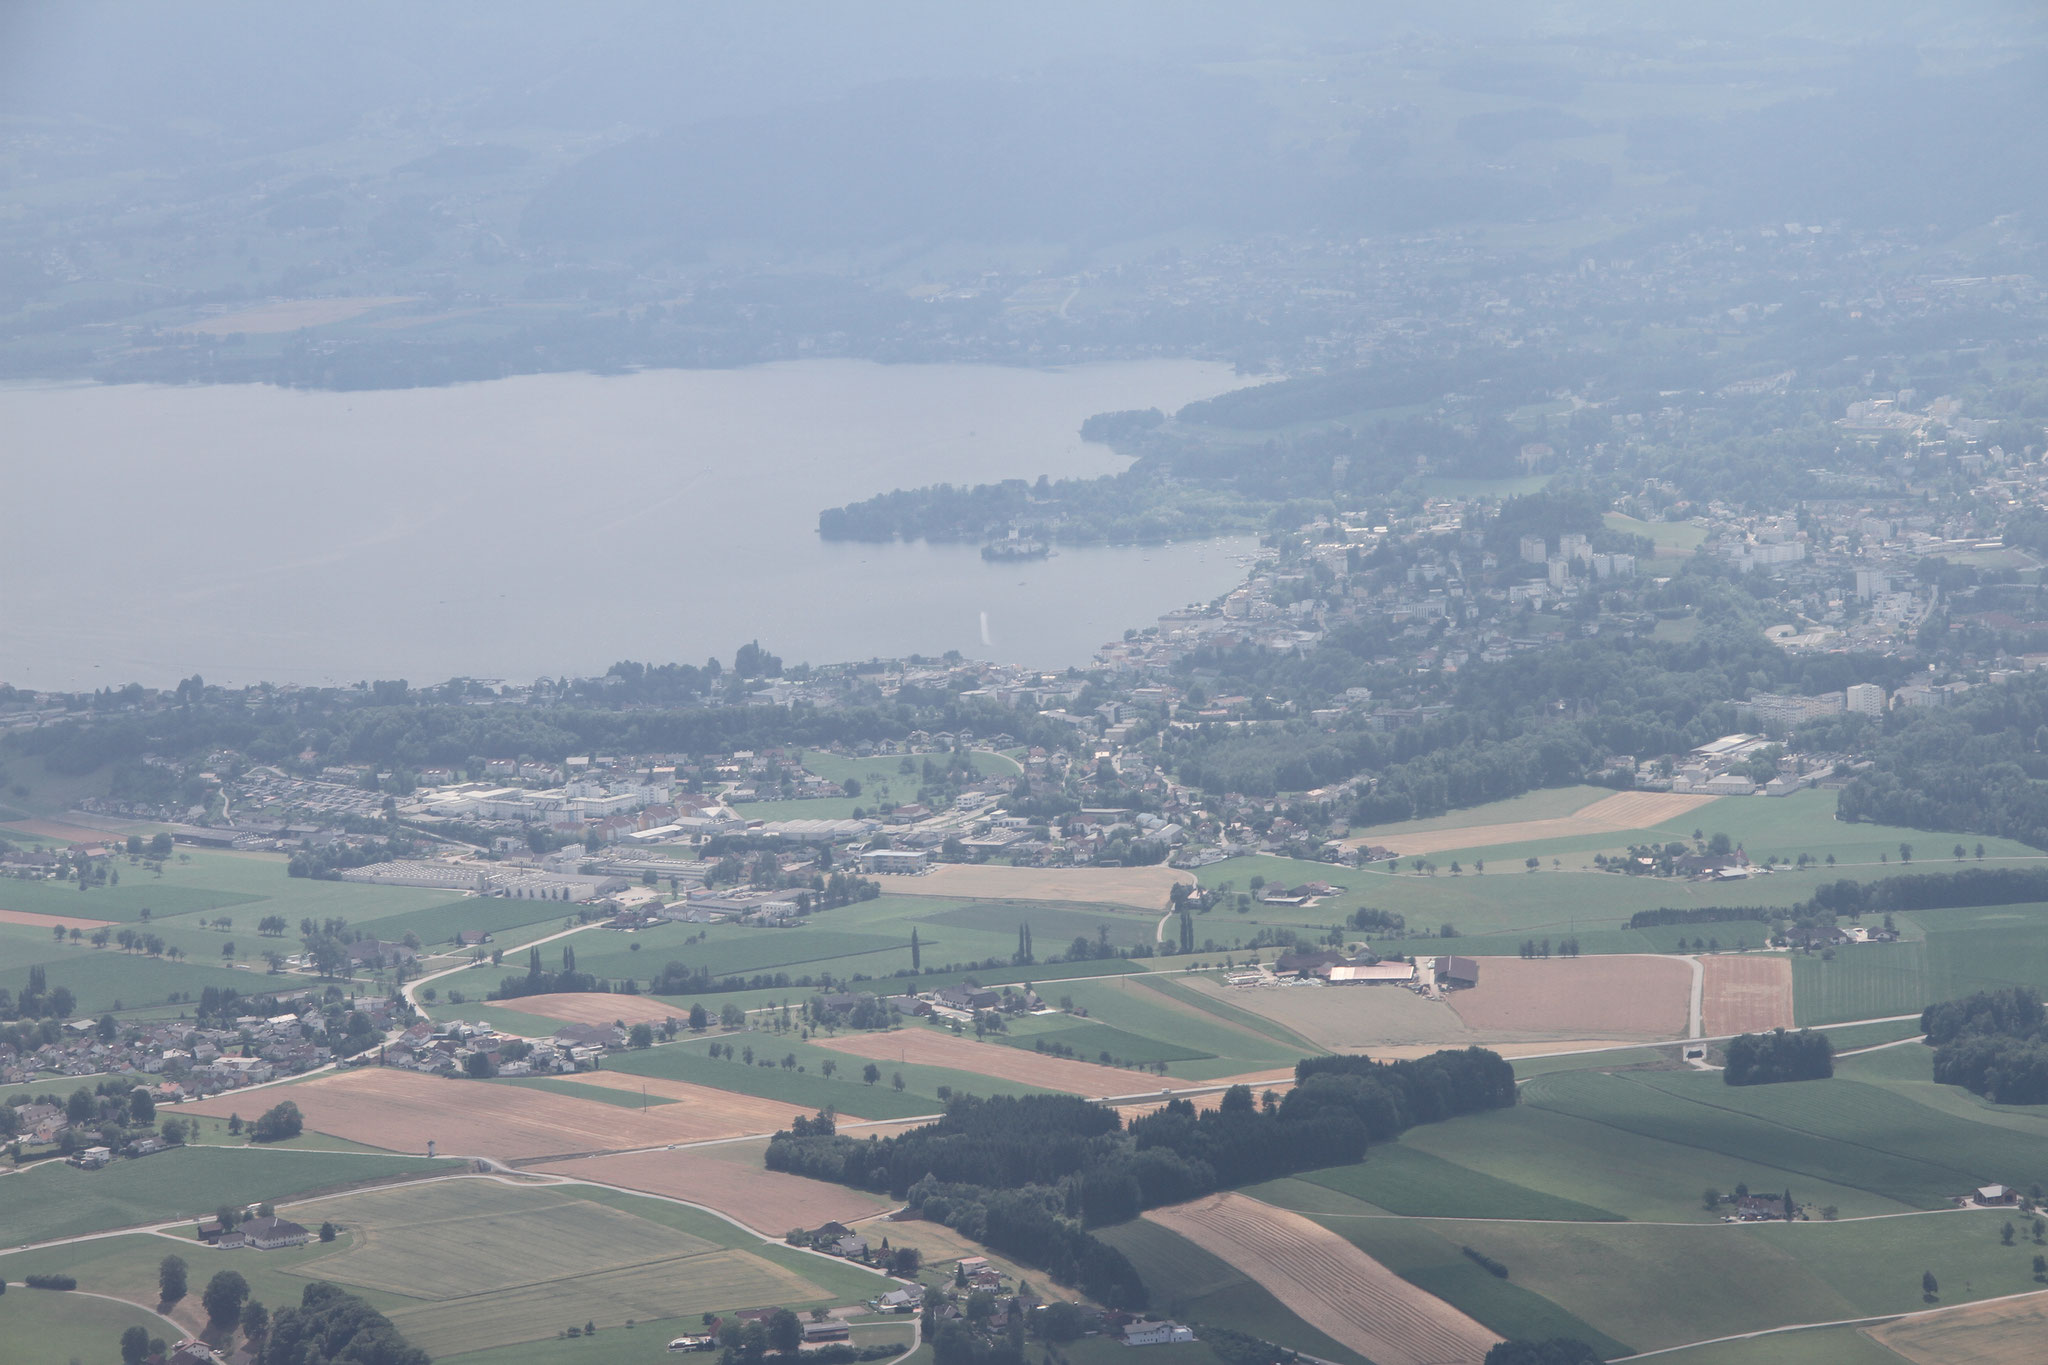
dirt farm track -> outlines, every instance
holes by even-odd
[[[807,1110],[781,1103],[668,1081],[647,1081],[649,1094],[674,1101],[643,1110],[521,1085],[445,1078],[389,1068],[366,1067],[248,1094],[228,1093],[188,1106],[191,1111],[222,1118],[237,1113],[249,1120],[285,1099],[299,1106],[308,1129],[394,1151],[424,1153],[431,1139],[443,1155],[512,1159],[631,1149],[774,1132]],[[633,1091],[639,1091],[640,1078],[630,1078]]]
[[[1187,1238],[1252,1278],[1308,1323],[1380,1365],[1477,1365],[1500,1338],[1472,1318],[1404,1280],[1341,1237],[1311,1220],[1231,1192],[1185,1204],[1148,1211],[1143,1217]]]
[[[1629,832],[1649,828],[1680,817],[1718,798],[1712,796],[1650,792],[1624,792],[1592,802],[1568,816],[1492,825],[1430,830],[1398,835],[1366,835],[1347,840],[1350,845],[1382,844],[1403,856],[1425,855],[1470,848],[1484,848],[1549,839]]]

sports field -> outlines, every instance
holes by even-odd
[[[1221,1194],[1191,1203],[1148,1211],[1143,1217],[1183,1236],[1205,1250],[1225,1257],[1307,1322],[1380,1365],[1477,1365],[1499,1338],[1476,1321],[1437,1298],[1419,1290],[1313,1221],[1236,1194]]]

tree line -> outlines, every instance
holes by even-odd
[[[1766,1034],[1742,1034],[1727,1043],[1723,1080],[1730,1086],[1754,1085],[1828,1078],[1833,1075],[1833,1046],[1827,1035],[1803,1028],[1794,1034],[1781,1027]]]
[[[1959,1085],[1998,1104],[2048,1104],[2048,1029],[2044,1029],[2044,1010],[2038,990],[2029,986],[2017,986],[1995,991],[1979,992],[1963,999],[1931,1005],[1922,1012],[1921,1030],[1934,1048],[1934,1078],[1938,1083]]]
[[[1386,1064],[1355,1056],[1307,1059],[1297,1065],[1297,1084],[1284,1099],[1270,1091],[1259,1101],[1248,1086],[1231,1087],[1215,1110],[1201,1114],[1183,1098],[1125,1125],[1114,1109],[1070,1096],[955,1097],[937,1122],[888,1138],[859,1140],[829,1132],[829,1115],[775,1135],[767,1153],[768,1168],[891,1194],[934,1218],[1035,1264],[1104,1302],[1142,1307],[1146,1290],[1118,1252],[1093,1238],[1086,1229],[1127,1220],[1142,1210],[1301,1170],[1358,1161],[1372,1142],[1389,1140],[1414,1125],[1516,1103],[1512,1067],[1493,1052],[1474,1048]]]

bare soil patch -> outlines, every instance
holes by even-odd
[[[1918,1365],[2032,1365],[2043,1358],[2043,1343],[2048,1341],[2048,1290],[2022,1298],[1987,1303],[1940,1313],[1911,1317],[1865,1331],[1865,1335]]]
[[[786,1104],[694,1086],[692,1096],[642,1112],[535,1088],[448,1079],[388,1068],[367,1067],[247,1095],[223,1094],[191,1106],[194,1112],[220,1117],[239,1112],[247,1120],[286,1098],[299,1105],[307,1128],[394,1151],[423,1152],[431,1139],[442,1154],[512,1159],[619,1150],[772,1132],[788,1126],[791,1117],[808,1111]]]
[[[116,922],[72,916],[56,915],[0,909],[0,922],[34,927],[49,928],[55,926],[67,929],[76,928],[87,931],[111,926]]]
[[[1598,1037],[1630,1039],[1681,1037],[1687,1032],[1692,975],[1688,962],[1654,955],[1606,955],[1572,959],[1479,958],[1478,986],[1449,995],[1450,1007],[1477,1033],[1527,1038]]]
[[[1041,1089],[1064,1091],[1090,1097],[1136,1093],[1160,1087],[1160,1078],[1144,1073],[1051,1056],[999,1044],[989,1044],[927,1027],[878,1033],[863,1033],[813,1041],[821,1046],[884,1063],[900,1062],[949,1068]]]
[[[1680,817],[1718,798],[1713,796],[1651,792],[1627,792],[1600,799],[1567,816],[1510,823],[1425,831],[1404,834],[1366,835],[1348,840],[1349,845],[1381,844],[1403,855],[1425,855],[1470,848],[1483,848],[1549,839],[1628,832],[1649,828]]]
[[[276,300],[194,323],[173,330],[217,336],[236,334],[272,334],[338,323],[383,306],[411,301],[410,295],[377,297],[323,298],[294,300]]]
[[[778,1237],[793,1227],[816,1227],[830,1221],[849,1223],[888,1211],[893,1206],[875,1196],[834,1184],[776,1172],[691,1151],[649,1151],[538,1164],[530,1169],[677,1199],[715,1209],[767,1236]]]
[[[550,993],[489,1002],[514,1011],[568,1023],[587,1024],[601,1027],[622,1020],[629,1026],[642,1022],[656,1025],[669,1018],[685,1019],[689,1008],[649,997],[606,993]]]
[[[1703,956],[1703,1027],[1707,1037],[1794,1027],[1793,976],[1789,957],[1780,955]]]
[[[1142,1216],[1189,1239],[1252,1278],[1313,1327],[1381,1365],[1477,1365],[1500,1338],[1469,1316],[1405,1281],[1343,1238],[1306,1218],[1231,1192],[1186,1204],[1149,1211]]]
[[[1025,900],[1121,906],[1156,913],[1166,910],[1174,883],[1195,883],[1194,873],[1158,866],[1131,868],[1022,868],[994,865],[942,864],[918,876],[892,876],[881,879],[885,894],[970,899]]]

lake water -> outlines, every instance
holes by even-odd
[[[1125,462],[1077,435],[1081,420],[1101,410],[1183,404],[1242,384],[1224,365],[1167,361],[1042,370],[824,361],[609,377],[565,373],[431,389],[337,393],[240,386],[0,387],[0,680],[45,689],[168,683],[197,671],[212,681],[334,684],[381,677],[428,683],[459,675],[513,679],[598,673],[618,659],[700,662],[754,638],[792,663],[945,652],[1051,668],[1084,663],[1095,648],[1166,610],[1223,592],[1241,577],[1248,541],[1064,550],[1048,560],[990,566],[973,546],[825,544],[815,532],[818,511],[902,486],[1112,473]]]

